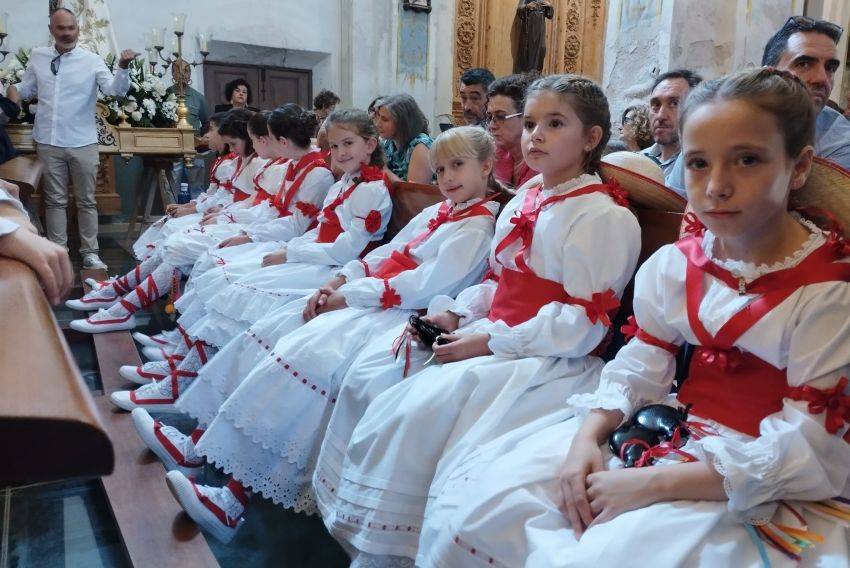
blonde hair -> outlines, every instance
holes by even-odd
[[[432,170],[435,170],[437,161],[459,158],[473,159],[482,162],[495,159],[496,146],[493,139],[489,132],[480,127],[474,126],[459,126],[448,130],[440,134],[434,141],[430,149],[429,157]],[[487,180],[488,189],[492,192],[502,191],[503,187],[494,177],[495,164]]]

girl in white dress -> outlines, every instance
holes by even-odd
[[[470,453],[460,466],[456,465],[430,508],[417,562],[420,566],[799,566],[848,566],[846,524],[827,519],[848,519],[847,501],[840,498],[850,473],[850,446],[845,440],[850,404],[847,392],[850,332],[850,248],[836,223],[826,231],[787,208],[795,194],[817,193],[816,202],[845,221],[850,220],[847,171],[838,172],[839,186],[803,186],[812,166],[815,111],[804,84],[786,72],[765,68],[744,71],[703,85],[690,94],[680,120],[689,203],[704,229],[658,251],[640,269],[635,286],[635,336],[605,368],[597,393],[571,397],[567,408]],[[676,429],[672,440],[656,445],[626,440],[643,451],[637,464],[653,466],[629,468],[606,447],[610,434],[645,405],[660,403],[692,405],[687,422]],[[696,346],[687,377],[675,397],[669,395],[676,367],[675,354],[685,342]]]
[[[378,145],[375,129],[364,111],[336,111],[329,118],[334,134],[334,152],[332,158],[345,173],[329,190],[315,228],[283,244],[284,248],[263,258],[263,267],[240,278],[225,288],[226,294],[213,296],[205,305],[207,311],[221,308],[221,303],[255,301],[259,297],[256,309],[268,314],[272,309],[307,295],[332,278],[342,265],[361,256],[379,244],[391,215],[392,203],[382,168],[382,151]],[[208,314],[186,331],[187,336],[174,355],[184,359],[172,362],[173,368],[164,380],[156,380],[143,386],[144,391],[120,391],[110,395],[114,403],[128,410],[140,407],[165,412],[177,412],[174,404],[183,389],[209,357],[230,339],[220,342],[199,331],[210,318]],[[252,282],[252,290],[240,286],[239,290],[232,290],[236,285],[248,281]],[[240,296],[246,291],[247,299]]]
[[[617,191],[602,183],[597,174],[602,149],[611,133],[607,100],[599,87],[588,79],[567,74],[538,79],[529,89],[524,109],[523,151],[528,165],[542,174],[542,183],[527,186],[508,204],[498,220],[489,262],[494,278],[465,290],[454,300],[444,296],[431,301],[428,319],[449,332],[444,345],[434,345],[433,352],[442,365],[428,366],[374,398],[350,438],[342,469],[317,471],[314,486],[326,526],[354,555],[354,565],[412,565],[428,492],[440,455],[477,445],[556,406],[571,393],[592,391],[597,385],[603,361],[593,354],[606,337],[620,295],[634,272],[640,245],[640,227]],[[369,370],[361,376],[365,379],[381,361],[357,361]]]
[[[145,337],[138,334],[137,339],[145,345],[162,348],[171,358],[185,356],[188,348],[196,342],[187,336],[184,329],[200,319],[206,312],[205,306],[217,292],[242,275],[260,269],[264,254],[277,250],[285,243],[304,234],[316,224],[317,215],[334,180],[323,153],[310,146],[310,136],[316,126],[316,116],[295,104],[286,104],[271,113],[268,120],[269,140],[274,152],[290,160],[276,195],[271,196],[271,202],[280,212],[280,216],[272,221],[243,227],[240,234],[222,241],[217,248],[209,249],[194,265],[184,293],[174,305],[181,313],[173,340],[157,337]],[[141,366],[124,366],[119,373],[128,380],[144,385],[155,379],[164,379],[172,370],[174,361],[153,361]],[[198,368],[186,368],[189,363],[185,358],[177,362],[182,370],[193,374]]]
[[[146,229],[132,246],[136,257],[140,262],[148,257],[159,242],[171,234],[198,224],[209,209],[226,206],[233,201],[232,174],[237,170],[238,155],[230,151],[229,147],[223,142],[218,129],[227,112],[213,114],[208,120],[209,128],[207,134],[208,146],[219,155],[212,165],[210,176],[210,183],[206,191],[185,205],[173,203],[166,206],[166,215]]]
[[[286,318],[291,332],[278,341],[223,405],[196,446],[196,452],[227,471],[242,484],[284,506],[308,513],[316,512],[311,489],[312,470],[327,420],[333,407],[340,379],[363,346],[383,330],[401,325],[438,294],[454,295],[464,288],[482,280],[499,204],[485,199],[488,189],[499,187],[492,176],[495,147],[490,135],[480,128],[464,127],[445,132],[431,150],[432,161],[445,201],[426,208],[407,224],[392,242],[373,251],[362,260],[350,261],[334,278],[314,294],[292,304]],[[170,472],[168,482],[188,513],[210,531],[229,540],[238,528],[238,515],[227,513],[233,522],[225,526],[198,494],[215,501],[222,489],[193,485],[180,471]],[[209,410],[191,411],[219,393],[201,378],[188,390],[177,406],[198,416]],[[196,398],[193,390],[211,391]]]
[[[260,113],[245,120],[246,113],[231,113],[223,120],[219,130],[224,140],[243,157],[234,178],[234,202],[227,207],[215,212],[207,211],[200,225],[170,235],[135,269],[107,286],[92,291],[79,300],[89,306],[100,304],[105,306],[89,318],[71,321],[71,327],[79,331],[94,333],[135,328],[135,311],[147,308],[161,296],[168,292],[172,281],[179,277],[179,269],[191,267],[201,254],[225,238],[238,234],[241,226],[266,222],[277,216],[278,212],[265,197],[268,191],[255,196],[258,185],[278,188],[284,173],[282,159],[272,156],[271,147],[267,144],[268,134],[265,117]],[[249,123],[255,138],[263,142],[257,149],[262,155],[256,153],[249,133]]]

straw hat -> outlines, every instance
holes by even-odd
[[[833,215],[842,225],[846,232],[850,231],[850,171],[831,161],[815,156],[809,177],[803,187],[791,193],[792,207],[811,207],[823,210]]]
[[[629,199],[632,204],[642,208],[671,212],[682,213],[687,203],[685,198],[664,185],[664,173],[660,166],[652,159],[642,154],[628,151],[619,151],[603,156],[600,166],[600,176],[606,183],[613,178],[629,193]]]

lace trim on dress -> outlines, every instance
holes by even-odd
[[[565,193],[572,190],[592,184],[601,184],[602,182],[598,175],[584,173],[552,188],[543,187],[543,192],[546,197]]]
[[[716,257],[714,250],[716,242],[716,238],[710,231],[706,231],[703,243],[704,252],[709,259],[719,266],[728,270],[736,277],[742,278],[746,281],[750,282],[763,275],[784,269],[794,267],[825,242],[826,238],[824,231],[818,227],[812,222],[794,213],[793,216],[811,232],[808,238],[798,250],[781,261],[771,264],[756,264],[739,260],[729,259],[723,260]]]
[[[622,412],[626,421],[633,413],[633,403],[630,396],[628,387],[621,383],[615,383],[603,381],[596,392],[572,395],[567,401],[568,405],[574,407],[578,418],[583,419],[592,409],[617,410]]]

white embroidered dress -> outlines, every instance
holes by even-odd
[[[204,305],[207,313],[186,329],[188,334],[221,348],[253,324],[279,307],[313,292],[331,278],[341,266],[358,257],[372,244],[381,241],[391,215],[392,203],[386,184],[381,180],[356,182],[357,175],[345,175],[331,187],[325,200],[323,211],[319,216],[320,226],[290,240],[285,246],[287,257],[286,263],[261,268],[242,276],[210,298]],[[342,198],[335,209],[342,231],[332,242],[319,242],[321,227],[327,220],[324,210]],[[367,227],[366,220],[370,214],[377,219],[376,225]]]
[[[723,478],[729,501],[680,501],[660,503],[622,514],[606,523],[590,528],[578,542],[563,511],[559,474],[583,415],[591,408],[621,409],[627,417],[644,405],[665,401],[676,406],[676,399],[668,396],[675,371],[674,355],[660,347],[634,338],[604,370],[598,392],[572,398],[567,408],[469,453],[463,463],[452,464],[448,479],[429,509],[416,566],[549,566],[553,567],[608,566],[763,566],[758,547],[745,528],[744,520],[772,521],[799,528],[798,520],[776,500],[821,500],[841,494],[850,473],[850,446],[842,438],[846,425],[833,435],[824,429],[824,414],[810,413],[807,402],[784,398],[780,409],[759,421],[757,438],[734,430],[712,420],[693,415],[690,420],[708,423],[720,434],[690,441],[682,448],[701,460],[711,462]],[[788,387],[831,388],[850,371],[850,321],[850,284],[832,281],[800,286],[738,338],[735,347],[787,372]],[[660,248],[638,271],[634,303],[636,319],[642,330],[663,342],[699,344],[687,316],[685,279],[686,257],[676,246]],[[704,327],[713,334],[760,295],[740,292],[707,273],[697,314]],[[824,535],[826,542],[802,553],[804,566],[848,567],[847,529],[803,509],[811,531]],[[749,282],[759,276],[797,265],[825,241],[815,228],[812,237],[796,255],[773,267],[757,267],[746,263],[713,261]],[[771,566],[800,566],[769,545],[763,545]],[[608,469],[623,466],[604,446]],[[713,238],[709,232],[702,248],[710,259]]]
[[[175,305],[182,315],[177,323],[187,329],[206,314],[205,304],[222,289],[242,276],[260,268],[263,256],[281,248],[287,242],[306,233],[316,222],[319,211],[334,180],[333,176],[329,169],[320,165],[313,165],[316,157],[308,155],[300,162],[290,161],[279,192],[281,207],[286,206],[286,215],[282,210],[279,217],[268,222],[253,224],[242,229],[253,241],[249,243],[233,247],[211,249],[202,255],[192,268],[191,277],[184,294]]]
[[[349,280],[339,289],[350,307],[323,314],[305,324],[301,313],[307,300],[292,302],[289,317],[278,329],[289,327],[292,331],[278,340],[224,403],[195,449],[243,483],[279,504],[301,511],[316,512],[311,487],[312,473],[324,429],[333,406],[340,381],[357,353],[378,332],[401,325],[418,309],[423,309],[435,294],[453,294],[482,279],[499,204],[466,204],[452,209],[450,203],[434,205],[417,215],[390,243],[370,253],[363,261],[351,261],[340,272]],[[220,400],[216,385],[208,382],[203,372],[180,402],[180,408],[201,417]],[[408,258],[417,265],[394,275],[385,271],[412,240]],[[443,209],[457,218],[430,225]],[[206,403],[207,409],[190,410],[199,403]],[[417,242],[416,237],[429,235]]]
[[[489,333],[489,345],[494,354],[423,369],[374,398],[352,434],[343,430],[353,424],[337,424],[333,432],[338,443],[350,437],[347,449],[323,447],[323,460],[314,477],[314,489],[327,527],[344,545],[372,555],[415,556],[429,488],[439,461],[455,453],[464,455],[469,449],[563,404],[569,394],[595,390],[603,361],[590,354],[606,336],[607,328],[602,319],[591,321],[589,310],[575,302],[604,293],[619,297],[632,275],[639,254],[640,230],[634,215],[597,189],[601,183],[597,176],[585,175],[551,189],[532,187],[521,192],[507,205],[498,220],[489,263],[500,279],[510,271],[518,272],[517,256],[536,278],[543,279],[572,302],[549,301],[511,327],[501,319],[488,320],[497,286],[490,281],[467,289],[455,300],[435,298],[429,311],[449,309],[463,317],[458,334]],[[354,391],[369,393],[363,382],[386,381],[386,373],[398,380],[399,368],[387,354],[373,359],[359,359],[342,383]],[[528,250],[525,237],[501,248],[522,225],[534,233]],[[522,221],[530,194],[537,211],[531,214],[537,221],[529,226]],[[598,254],[599,244],[616,243],[604,257]],[[531,294],[516,289],[507,297],[519,300]],[[351,399],[363,409],[362,394]]]

